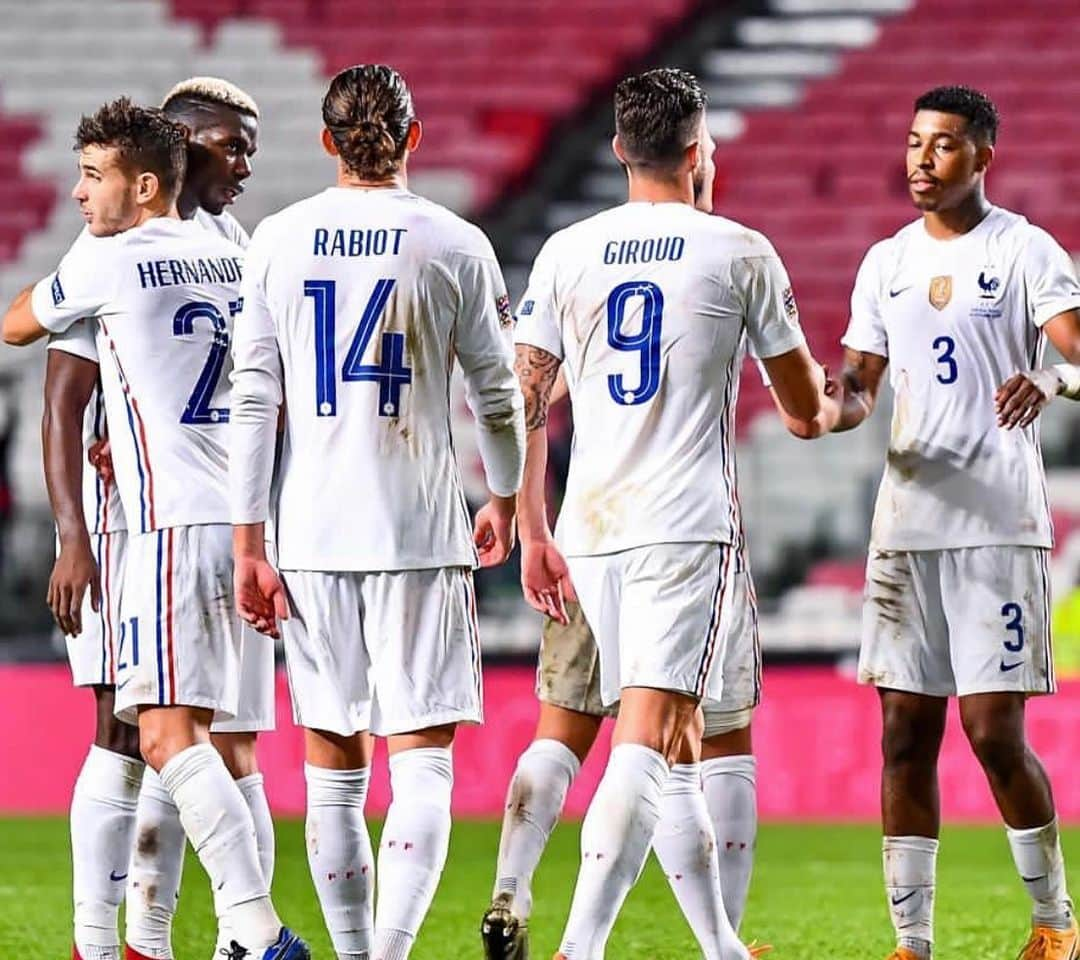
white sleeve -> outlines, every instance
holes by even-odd
[[[1045,231],[1039,228],[1032,228],[1031,236],[1025,251],[1024,262],[1024,276],[1027,296],[1032,322],[1039,327],[1060,313],[1080,309],[1080,284],[1074,263],[1066,251]]]
[[[736,290],[741,297],[749,342],[755,356],[763,360],[784,354],[805,344],[806,340],[800,325],[795,297],[786,271],[776,252],[764,237],[759,237],[755,249],[747,255],[738,257],[732,263],[732,279]]]
[[[489,490],[497,496],[510,496],[520,488],[524,466],[525,442],[523,399],[513,367],[513,349],[511,341],[512,314],[503,278],[493,251],[485,237],[482,252],[462,255],[457,271],[461,300],[454,335],[455,351],[464,373],[467,403],[477,423],[477,445]]]
[[[266,522],[269,518],[269,500],[275,453],[278,412],[283,398],[283,374],[275,327],[266,298],[265,282],[271,245],[259,227],[248,251],[241,285],[242,309],[235,322],[232,341],[233,363],[230,425],[229,480],[231,518],[234,525]]]
[[[859,268],[851,298],[851,310],[848,328],[841,340],[843,346],[861,353],[869,353],[888,358],[888,340],[880,309],[882,289],[880,265],[881,247],[875,246],[868,251]]]
[[[553,240],[549,239],[537,256],[531,271],[527,289],[519,305],[515,318],[516,323],[514,335],[514,343],[539,347],[561,360],[564,355],[555,294],[555,266],[556,258],[553,248]]]
[[[115,283],[114,263],[116,258],[110,254],[115,248],[108,238],[95,238],[81,235],[62,259],[58,269],[35,284],[31,296],[31,307],[34,317],[41,326],[53,333],[62,333],[78,320],[98,315],[113,296]]]
[[[99,358],[96,343],[96,321],[92,318],[75,322],[63,333],[50,335],[47,345],[47,350],[56,350],[76,356],[94,363],[99,363]]]

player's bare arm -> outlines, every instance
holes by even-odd
[[[520,344],[516,348],[515,368],[525,400],[526,448],[525,468],[518,504],[522,543],[522,586],[525,597],[531,606],[564,624],[568,621],[565,607],[565,599],[575,599],[566,563],[552,537],[546,512],[545,485],[548,450],[546,427],[549,407],[561,364],[558,357],[538,347]]]
[[[37,321],[32,310],[31,299],[33,284],[23,289],[14,299],[4,316],[2,323],[3,340],[7,345],[20,346],[29,345],[46,335],[48,331]]]
[[[1066,362],[1039,369],[1020,372],[1007,379],[998,389],[995,395],[995,405],[999,425],[1007,429],[1029,426],[1054,397],[1060,395],[1073,400],[1080,400],[1080,310],[1068,310],[1053,317],[1045,323],[1042,329]]]
[[[833,427],[839,415],[838,404],[828,395],[829,384],[825,370],[812,356],[806,346],[801,346],[782,354],[763,360],[771,386],[774,401],[789,432],[801,439],[813,439],[828,433]]]
[[[887,358],[876,354],[845,348],[843,369],[835,390],[834,399],[839,409],[839,416],[831,431],[840,432],[854,429],[871,415],[875,407],[880,387],[888,362]]]
[[[81,614],[82,601],[87,589],[91,591],[92,608],[97,612],[100,604],[99,572],[94,558],[84,512],[82,490],[83,462],[83,415],[98,379],[99,366],[91,360],[53,349],[47,355],[42,436],[45,475],[48,493],[56,523],[60,547],[48,584],[47,603],[57,623],[66,635],[77,636],[82,631]]]

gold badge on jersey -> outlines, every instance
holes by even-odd
[[[951,300],[952,292],[952,276],[939,276],[931,279],[929,290],[929,301],[934,308],[940,311],[945,308]]]

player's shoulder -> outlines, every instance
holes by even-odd
[[[403,224],[416,234],[415,240],[451,255],[458,255],[495,259],[495,254],[489,239],[481,228],[450,208],[430,199],[411,193],[403,192],[397,194],[393,199]]]
[[[245,229],[229,211],[223,211],[218,214],[214,214],[199,207],[192,219],[209,233],[221,236],[242,248],[246,248],[250,242],[250,238]]]
[[[1010,247],[1015,254],[1022,254],[1028,251],[1039,254],[1049,250],[1056,250],[1060,248],[1058,241],[1045,229],[1029,221],[1025,216],[1001,207],[996,207],[991,211],[989,229],[992,237],[1004,246]]]
[[[736,259],[746,259],[763,257],[778,256],[775,246],[763,232],[733,219],[718,215],[707,214],[701,211],[695,211],[695,218],[691,221],[693,229],[709,241],[715,254]]]

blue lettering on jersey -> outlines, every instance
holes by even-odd
[[[528,316],[532,314],[535,306],[535,301],[530,299],[523,302],[523,303],[519,312],[521,316]]]
[[[682,257],[685,246],[685,238],[676,236],[668,237],[620,240],[611,240],[604,245],[603,264],[644,264],[667,261],[672,262],[677,261]]]
[[[238,257],[200,257],[191,259],[166,259],[141,262],[137,264],[140,287],[144,289],[184,285],[215,284],[238,284],[242,275],[242,260]]]
[[[391,228],[339,229],[316,228],[313,237],[313,254],[317,256],[341,256],[350,257],[396,255],[400,254],[403,238],[408,232],[406,228]]]
[[[60,281],[59,273],[57,272],[54,276],[51,286],[51,293],[54,306],[59,306],[65,299],[65,294]]]

